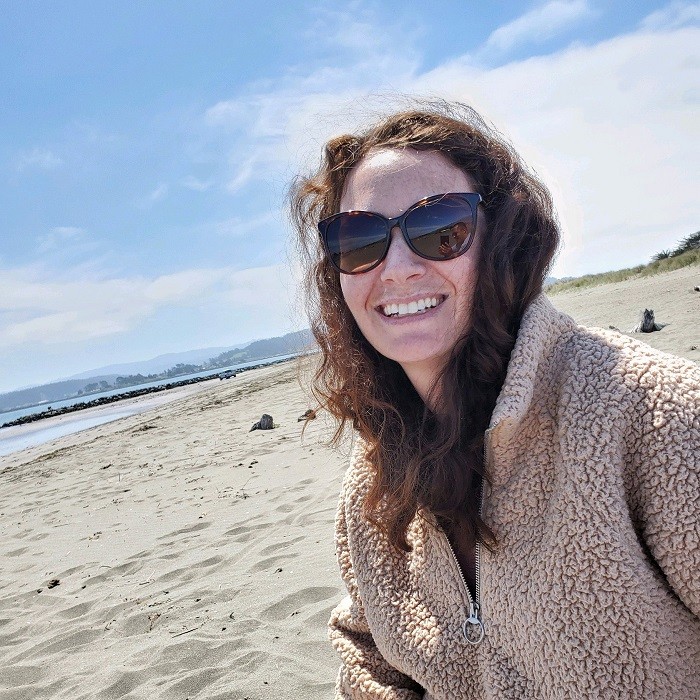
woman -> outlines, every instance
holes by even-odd
[[[398,113],[357,136],[343,136],[328,142],[320,171],[296,184],[292,207],[309,270],[313,332],[323,352],[314,390],[342,427],[349,421],[360,436],[340,495],[336,540],[339,564],[348,594],[330,617],[330,637],[342,660],[336,691],[341,698],[700,698],[699,370],[696,364],[656,352],[631,338],[578,326],[542,296],[543,280],[558,245],[558,229],[548,192],[525,168],[512,149],[469,108],[432,104],[427,110]]]

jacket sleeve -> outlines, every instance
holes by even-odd
[[[692,363],[676,360],[675,367],[663,367],[648,374],[648,400],[644,403],[643,430],[635,468],[637,503],[645,542],[651,554],[662,570],[669,584],[687,608],[700,618],[700,492],[700,369]]]
[[[329,639],[341,658],[341,664],[336,683],[336,700],[346,699],[359,700],[415,700],[422,697],[423,692],[419,685],[389,664],[383,657],[374,643],[365,615],[364,609],[358,593],[349,547],[344,494],[341,494],[336,520],[336,546],[341,575],[349,593],[332,612],[329,624]]]

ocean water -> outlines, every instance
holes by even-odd
[[[135,390],[160,386],[170,383],[196,378],[205,377],[215,378],[220,373],[227,370],[241,370],[252,366],[263,365],[295,357],[297,354],[289,354],[229,366],[171,378],[97,393],[26,407],[12,411],[0,412],[0,425],[29,415],[42,413],[49,408],[55,409],[72,406],[79,403],[116,395]],[[236,381],[229,379],[228,381]]]
[[[134,405],[134,410],[116,410],[118,402],[114,404],[115,410],[88,418],[80,418],[80,412],[68,415],[75,420],[67,420],[60,424],[47,427],[41,427],[41,421],[21,426],[19,434],[13,434],[9,437],[5,437],[10,431],[0,431],[0,457],[56,439],[60,437],[84,430],[109,422],[136,414],[140,411]],[[144,410],[149,410],[150,406],[146,406]]]

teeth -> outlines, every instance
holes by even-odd
[[[411,302],[407,304],[387,304],[382,309],[385,316],[402,316],[415,314],[438,305],[438,298],[434,297],[430,297]]]

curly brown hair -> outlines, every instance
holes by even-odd
[[[337,443],[349,421],[368,445],[367,455],[375,472],[364,506],[365,517],[383,530],[394,545],[408,552],[407,529],[416,512],[424,509],[432,513],[447,532],[468,547],[479,539],[489,547],[495,543],[494,536],[479,515],[478,486],[487,475],[483,459],[484,436],[504,379],[523,313],[540,291],[559,243],[558,225],[548,190],[524,165],[511,146],[470,107],[433,101],[416,109],[391,115],[358,135],[342,135],[327,142],[320,169],[311,176],[298,178],[290,190],[291,210],[305,267],[310,327],[323,355],[313,381],[313,394],[339,422],[334,438]],[[441,409],[438,416],[425,406],[398,363],[381,356],[363,337],[342,296],[339,275],[324,256],[317,229],[317,221],[338,211],[348,172],[371,150],[380,148],[437,151],[472,178],[483,201],[486,224],[479,248],[471,321],[440,377]]]

